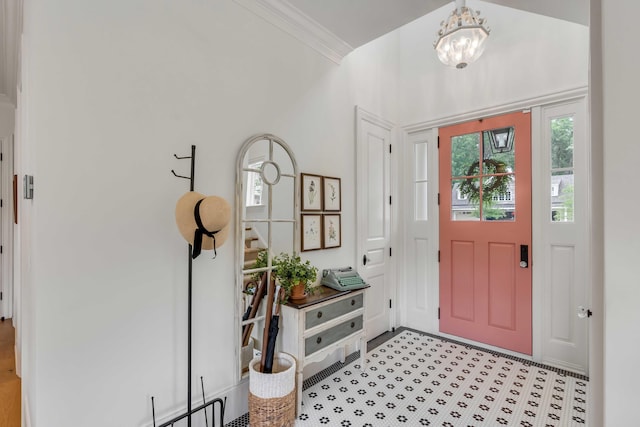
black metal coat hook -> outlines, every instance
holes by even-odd
[[[190,180],[191,178],[189,177],[176,174],[176,172],[172,169],[171,171],[173,175],[179,178],[188,179]]]
[[[178,178],[186,179],[190,180],[190,191],[194,191],[194,181],[195,159],[195,150],[196,146],[192,144],[191,149],[191,156],[179,156],[174,153],[174,157],[179,160],[186,159],[191,159],[191,167],[190,176],[179,175],[172,169],[171,171],[174,176]]]

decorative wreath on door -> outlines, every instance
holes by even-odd
[[[483,190],[484,200],[487,201],[493,200],[493,197],[507,192],[512,178],[512,174],[494,175],[484,180]],[[479,202],[480,198],[478,180],[475,178],[466,178],[460,183],[459,187],[460,193],[468,198],[471,202],[475,203]],[[507,172],[507,166],[505,162],[493,159],[484,159],[482,162],[485,167],[485,175],[498,174],[502,174]],[[480,173],[480,163],[477,161],[472,163],[467,171],[467,176],[478,176]]]

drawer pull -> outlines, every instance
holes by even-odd
[[[351,328],[353,328],[355,327],[355,322],[351,322],[351,326],[350,324]]]
[[[317,318],[321,318],[323,315],[322,311],[319,311],[317,314]]]
[[[321,336],[320,338],[319,336],[316,341],[317,344],[320,344],[322,340]]]
[[[352,298],[351,303],[352,306],[355,305],[356,302],[354,298],[353,300]]]

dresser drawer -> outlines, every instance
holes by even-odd
[[[326,322],[363,307],[363,294],[362,293],[352,297],[341,299],[331,304],[326,305],[326,306],[308,311],[305,316],[305,329],[309,329]]]
[[[361,315],[341,323],[325,331],[323,331],[305,339],[305,356],[312,354],[362,329],[363,325],[363,316]]]

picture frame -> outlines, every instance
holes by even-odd
[[[322,229],[322,214],[301,214],[301,252],[322,249],[322,235],[323,237]]]
[[[322,211],[323,192],[322,191],[322,176],[303,173],[301,175],[301,211]]]
[[[324,214],[322,219],[322,223],[323,248],[337,248],[341,246],[341,214]]]
[[[336,212],[341,212],[341,179],[333,177],[323,177],[323,211]]]

